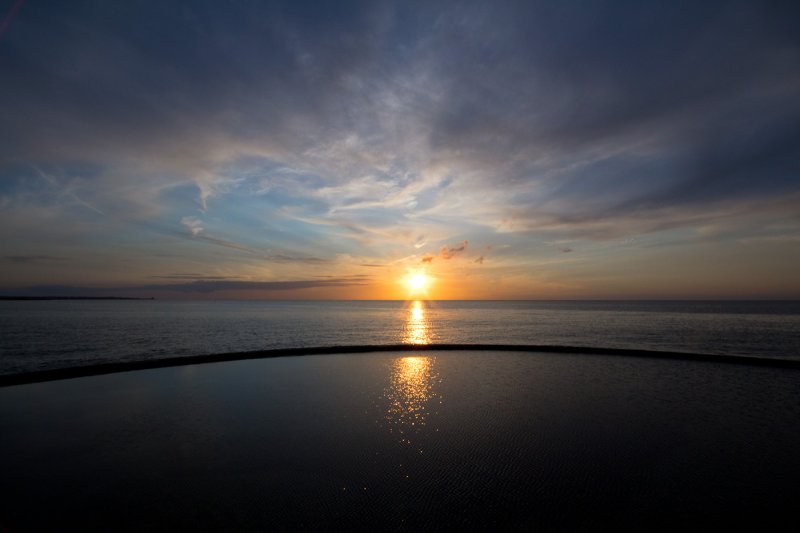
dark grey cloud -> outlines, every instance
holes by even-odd
[[[169,291],[189,293],[209,293],[227,291],[285,291],[315,288],[338,287],[354,286],[364,284],[363,280],[346,278],[340,279],[333,278],[321,280],[281,281],[268,282],[254,281],[233,281],[201,280],[185,283],[144,286],[137,289],[143,291]]]
[[[3,257],[6,262],[17,264],[50,264],[65,261],[66,258],[48,255],[11,255]]]
[[[335,182],[369,171],[413,176],[427,166],[443,166],[455,187],[508,191],[510,205],[529,228],[573,226],[659,216],[653,227],[671,227],[685,223],[686,217],[672,218],[674,210],[702,212],[721,203],[800,193],[800,6],[790,2],[661,3],[651,2],[330,2],[75,2],[27,2],[1,40],[4,80],[0,87],[0,178],[9,178],[23,161],[65,162],[77,168],[95,168],[86,179],[107,179],[103,167],[130,158],[153,163],[157,172],[198,172],[207,154],[226,146],[267,146],[287,160],[323,170]],[[333,146],[351,133],[359,139],[357,149],[336,151]],[[229,248],[240,245],[202,234],[201,238]],[[346,205],[373,205],[369,198],[349,197]]]
[[[340,281],[348,280],[356,280],[371,279],[373,275],[367,274],[351,274],[347,275],[324,275],[314,276],[317,278]]]
[[[189,281],[182,283],[172,283],[110,287],[73,286],[67,285],[38,285],[29,287],[0,289],[0,294],[7,296],[64,297],[149,296],[174,293],[187,294],[208,294],[217,292],[260,293],[280,292],[318,288],[346,287],[363,285],[366,280],[359,278],[334,278],[318,280],[274,281],[270,282],[254,281],[219,280],[206,278],[201,280]]]
[[[589,217],[611,217],[628,211],[798,190],[797,168],[800,143],[800,78],[794,65],[800,58],[797,8],[773,3],[669,4],[615,2],[586,4],[532,4],[529,8],[502,13],[499,20],[486,20],[480,25],[508,29],[486,43],[455,27],[450,35],[471,58],[468,62],[451,61],[448,75],[455,98],[442,114],[435,134],[438,145],[453,151],[470,148],[487,173],[500,168],[502,183],[538,180],[546,187],[535,198],[519,197],[519,202],[538,211],[550,208],[560,216],[574,211]]]
[[[80,287],[65,285],[37,285],[28,287],[14,287],[4,288],[0,287],[0,292],[3,296],[22,297],[92,297],[115,296],[123,296],[128,295],[116,293],[112,290],[107,290],[102,288],[90,287]]]
[[[239,276],[227,276],[205,275],[194,273],[174,273],[176,274],[157,275],[149,276],[149,278],[157,279],[176,280],[186,280],[209,281],[235,280],[239,278]]]
[[[53,155],[74,150],[76,145],[90,140],[92,149],[135,143],[136,148],[156,150],[160,141],[195,128],[246,137],[260,136],[263,123],[280,126],[300,114],[311,116],[323,110],[325,100],[335,95],[338,77],[358,62],[372,48],[364,42],[369,39],[368,11],[353,3],[341,2],[334,8],[308,4],[231,2],[153,3],[135,1],[121,5],[79,0],[69,6],[56,2],[29,2],[3,41],[6,82],[0,90],[8,111],[5,122],[15,126],[14,134],[2,135],[10,149],[25,156],[41,156],[46,149]]]

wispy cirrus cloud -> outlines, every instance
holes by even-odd
[[[636,5],[602,2],[578,6],[535,1],[497,5],[454,2],[345,2],[333,7],[290,2],[221,5],[211,2],[121,7],[81,1],[65,4],[46,2],[27,3],[2,36],[4,82],[0,87],[0,226],[19,230],[1,232],[8,255],[102,256],[122,271],[127,258],[180,251],[193,268],[213,273],[220,262],[241,264],[250,276],[263,260],[265,276],[277,276],[281,265],[334,265],[339,254],[362,258],[348,265],[389,264],[402,258],[443,265],[450,253],[433,247],[467,239],[478,248],[493,241],[508,244],[518,262],[531,264],[560,248],[541,244],[565,240],[576,249],[647,235],[654,247],[673,231],[712,241],[757,238],[768,227],[783,225],[786,236],[797,230],[800,162],[800,39],[793,21],[800,17],[797,5],[775,3]],[[776,247],[773,262],[786,259]],[[722,228],[713,235],[703,228]]]

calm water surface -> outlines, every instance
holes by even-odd
[[[770,357],[800,358],[800,302],[434,302],[362,301],[345,302],[137,301],[0,301],[0,374],[108,362],[278,348],[341,345],[432,343],[528,344],[647,349]]]
[[[279,358],[174,367],[0,388],[0,524],[9,531],[212,531],[351,530],[355,529],[398,530],[691,531],[739,530],[797,531],[796,488],[800,473],[800,370],[704,362],[571,354],[480,352],[422,352],[410,356],[384,353]]]

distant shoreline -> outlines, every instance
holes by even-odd
[[[0,301],[26,301],[33,300],[37,301],[48,300],[155,300],[155,297],[117,297],[111,296],[103,297],[81,296],[0,296]]]

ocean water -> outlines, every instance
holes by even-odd
[[[800,355],[800,301],[740,302],[655,301],[565,301],[551,302],[529,301],[318,301],[102,301],[78,300],[74,301],[0,301],[0,374],[6,374],[119,361],[145,360],[181,356],[294,347],[444,343],[512,344],[623,348],[798,359]]]
[[[0,388],[0,529],[11,531],[231,531],[355,530],[398,531],[440,530],[533,531],[800,531],[796,489],[800,473],[800,369],[616,356],[489,351],[442,352],[422,350],[412,353],[341,354],[248,360],[153,369]]]
[[[187,365],[0,387],[0,531],[221,531],[377,529],[410,531],[448,529],[577,531],[596,530],[676,531],[749,529],[798,532],[795,489],[800,473],[800,369],[706,361],[586,354],[577,347],[573,353],[516,352],[499,350],[342,353]],[[285,347],[420,343],[467,343],[615,347],[800,359],[800,304],[793,302],[265,302],[33,301],[0,303],[0,359],[4,373],[110,362]]]

